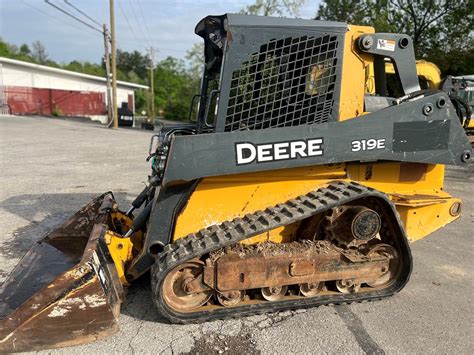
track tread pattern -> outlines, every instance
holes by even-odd
[[[200,322],[210,320],[291,309],[312,307],[327,304],[336,304],[366,301],[384,298],[401,290],[408,280],[411,270],[411,256],[406,236],[398,214],[393,204],[385,194],[373,189],[354,182],[335,181],[319,189],[260,211],[217,224],[188,235],[165,247],[163,252],[158,255],[155,263],[152,268],[152,295],[157,310],[172,322],[181,323]],[[405,254],[406,266],[404,276],[392,289],[381,292],[374,292],[370,295],[348,294],[326,297],[319,297],[307,298],[295,301],[264,302],[258,305],[250,305],[239,307],[231,307],[210,311],[199,311],[187,313],[178,313],[167,307],[160,293],[161,286],[167,274],[176,267],[185,262],[224,247],[234,244],[278,227],[299,221],[338,206],[359,199],[375,197],[381,199],[391,208],[402,240]]]

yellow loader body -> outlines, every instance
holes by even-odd
[[[35,350],[93,341],[116,331],[125,288],[149,271],[155,309],[173,323],[187,323],[329,304],[375,300],[398,293],[408,281],[413,265],[408,241],[418,240],[460,217],[461,201],[444,191],[444,164],[465,165],[471,160],[471,151],[452,98],[441,92],[426,92],[419,87],[412,41],[404,34],[376,34],[373,28],[338,23],[227,14],[207,17],[196,26],[196,33],[205,40],[205,67],[195,122],[165,127],[151,139],[149,157],[152,170],[147,186],[126,212],[120,211],[111,193],[104,194],[79,211],[61,227],[45,236],[20,262],[0,290],[0,352]],[[386,58],[392,59],[397,69],[392,68],[404,95],[394,98],[385,95]]]

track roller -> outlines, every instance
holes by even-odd
[[[357,283],[352,280],[348,279],[349,280],[340,280],[336,281],[336,287],[338,291],[345,294],[354,293],[358,292],[360,290],[361,284]]]
[[[236,305],[243,301],[245,297],[245,291],[243,290],[233,290],[235,291],[219,292],[218,292],[216,296],[218,301],[222,306],[227,307]]]
[[[299,290],[302,295],[306,297],[311,297],[315,296],[321,292],[325,283],[321,282],[319,283],[308,283],[302,284],[299,286]]]
[[[265,287],[261,289],[261,293],[264,299],[268,301],[276,301],[281,299],[286,295],[288,288],[287,286],[275,286],[273,287]]]

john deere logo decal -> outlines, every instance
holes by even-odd
[[[237,165],[242,165],[254,163],[258,163],[296,159],[302,159],[310,157],[320,156],[324,156],[323,143],[323,138],[314,138],[316,139],[298,140],[282,142],[255,144],[248,142],[235,143],[236,155],[236,161]]]

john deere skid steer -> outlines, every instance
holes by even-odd
[[[152,296],[157,311],[172,322],[186,323],[329,304],[381,299],[400,291],[408,281],[412,267],[409,241],[417,240],[460,217],[461,201],[443,191],[444,165],[466,165],[471,160],[471,149],[451,99],[445,92],[419,89],[412,40],[404,34],[374,33],[373,28],[353,26],[342,23],[228,14],[204,18],[195,29],[205,42],[205,65],[201,91],[194,101],[197,114],[190,123],[164,127],[150,142],[151,174],[148,185],[125,213],[119,210],[111,192],[101,195],[33,246],[3,285],[0,294],[0,351],[17,351],[66,346],[95,340],[115,332],[125,288],[144,273],[151,272]],[[403,94],[399,97],[385,97],[385,58],[391,59]],[[375,95],[365,95],[367,66],[374,64]]]

